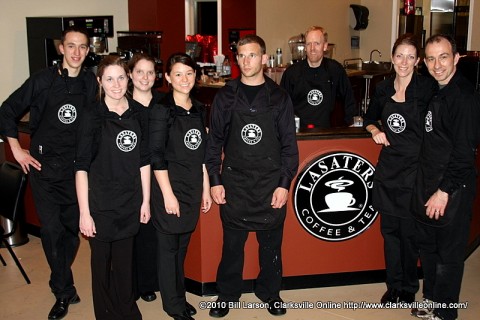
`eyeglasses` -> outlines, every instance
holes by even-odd
[[[251,53],[247,55],[242,54],[238,54],[237,57],[238,60],[248,59],[250,60],[255,59],[260,56],[259,55],[252,53]]]

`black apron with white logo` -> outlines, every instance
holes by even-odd
[[[232,111],[229,133],[225,148],[225,156],[222,169],[222,180],[225,190],[227,203],[221,206],[221,216],[223,224],[231,229],[254,230],[265,230],[274,229],[283,223],[286,215],[286,206],[276,210],[271,207],[272,196],[279,183],[281,172],[281,147],[277,136],[272,112],[267,111],[250,113],[251,112]]]
[[[76,134],[80,115],[83,111],[85,101],[84,84],[80,79],[74,78],[54,77],[53,82],[49,90],[45,108],[37,128],[31,138],[30,154],[42,164],[41,172],[32,167],[32,176],[35,180],[36,192],[41,193],[41,197],[52,203],[63,205],[77,204],[74,176],[74,165]],[[70,83],[68,87],[66,81]]]
[[[385,105],[382,114],[382,122],[385,134],[391,145],[387,147],[383,146],[380,154],[378,163],[375,170],[373,194],[372,200],[374,206],[380,213],[400,217],[406,217],[410,215],[410,205],[413,188],[415,181],[422,136],[422,119],[415,101],[400,103],[390,100]]]
[[[142,139],[139,120],[133,119],[124,119],[120,118],[108,118],[103,121],[100,140],[97,154],[91,165],[89,175],[89,201],[91,214],[96,226],[96,239],[103,241],[114,241],[134,236],[138,231],[140,224],[140,211],[142,200],[142,192],[140,172],[140,143]]]
[[[330,121],[330,115],[334,108],[335,98],[333,94],[332,81],[328,73],[328,69],[326,66],[325,69],[315,71],[315,79],[311,80],[307,80],[308,77],[304,74],[300,79],[299,83],[295,86],[292,98],[293,104],[295,108],[295,113],[300,119],[300,127],[305,128],[310,124],[320,128],[328,128],[331,126]]]
[[[448,196],[448,200],[444,215],[437,220],[429,218],[426,214],[426,209],[425,205],[433,193],[437,191],[447,169],[454,147],[449,136],[449,132],[453,129],[443,122],[441,117],[442,113],[448,112],[448,104],[445,96],[440,95],[434,97],[430,103],[424,125],[425,135],[422,152],[422,160],[419,165],[417,179],[415,189],[415,198],[413,202],[415,216],[417,220],[429,225],[441,227],[450,223],[456,214],[467,214],[468,212],[464,210],[458,210],[466,203],[473,201],[475,189],[475,184],[476,174],[472,167],[472,173],[459,189]]]
[[[168,234],[174,234],[191,232],[195,229],[199,216],[202,197],[203,185],[203,171],[202,167],[205,152],[206,138],[206,134],[201,116],[201,113],[188,113],[186,114],[177,114],[174,118],[169,130],[169,137],[167,143],[165,158],[168,164],[168,175],[171,186],[180,206],[180,217],[175,215],[166,213],[163,196],[160,188],[155,178],[152,179],[152,211],[155,227],[162,232]]]

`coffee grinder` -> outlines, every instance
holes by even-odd
[[[289,45],[292,57],[291,62],[292,64],[299,61],[304,60],[306,57],[306,50],[305,39],[304,34],[300,34],[290,38],[288,41],[288,45]]]

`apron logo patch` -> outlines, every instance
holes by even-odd
[[[69,104],[65,104],[59,109],[58,114],[58,119],[64,124],[69,124],[73,123],[76,119],[77,117],[77,113],[76,109],[73,105]]]
[[[322,155],[306,166],[297,178],[293,195],[295,213],[299,222],[308,233],[317,238],[328,241],[341,241],[353,238],[365,231],[375,220],[378,214],[371,204],[372,198],[373,179],[375,168],[368,160],[356,154],[343,152]]]
[[[185,145],[188,149],[195,150],[200,146],[202,142],[201,133],[198,129],[191,129],[185,134],[184,141]]]
[[[425,119],[425,131],[428,132],[432,131],[433,130],[432,113],[431,111],[428,111],[426,116]]]
[[[132,151],[135,147],[137,143],[137,136],[135,132],[128,130],[123,130],[117,135],[116,140],[117,145],[120,150],[124,152],[128,152]]]
[[[314,89],[308,92],[307,99],[308,103],[313,106],[316,106],[322,103],[324,96],[323,98],[323,94],[320,90],[316,89]]]
[[[400,133],[404,131],[406,127],[406,122],[403,116],[399,114],[395,113],[390,115],[387,119],[387,123],[391,131],[395,133]]]
[[[258,125],[254,124],[247,124],[242,128],[241,133],[241,134],[243,141],[249,145],[254,145],[258,143],[262,138],[262,131],[260,127]]]

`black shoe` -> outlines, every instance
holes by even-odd
[[[186,302],[186,309],[187,313],[188,313],[192,316],[196,314],[197,312],[196,310],[190,303]]]
[[[68,312],[68,308],[70,304],[75,304],[80,302],[80,297],[76,294],[71,298],[61,298],[57,299],[51,310],[48,315],[48,319],[54,319],[52,320],[62,319],[66,316]]]
[[[211,308],[209,312],[210,317],[221,318],[225,316],[229,313],[229,309],[228,302],[219,299],[218,298],[216,302],[214,302],[214,307]]]
[[[154,301],[157,297],[154,291],[148,291],[143,293],[140,296],[144,301],[149,302]]]
[[[189,311],[183,311],[185,312],[181,314],[177,314],[169,315],[175,320],[196,320],[187,312]]]
[[[279,298],[275,299],[267,300],[268,306],[269,304],[268,311],[271,315],[277,316],[286,314],[286,309],[284,306],[284,301]]]
[[[415,293],[413,293],[405,291],[402,290],[399,294],[398,296],[398,300],[399,302],[408,303],[413,303],[415,300]]]
[[[400,292],[396,289],[392,288],[388,288],[386,292],[383,295],[381,299],[381,303],[384,304],[388,302],[397,303],[398,301],[399,296]]]

